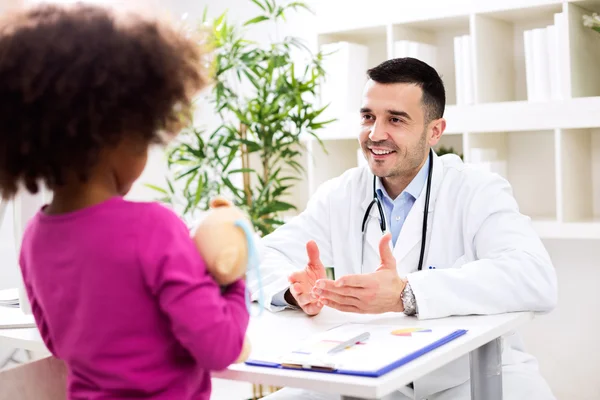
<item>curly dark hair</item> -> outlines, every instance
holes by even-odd
[[[152,143],[176,134],[185,124],[190,114],[193,96],[208,83],[203,70],[203,53],[197,42],[165,24],[138,16],[117,14],[101,7],[86,5],[66,6],[42,5],[7,16],[0,23],[0,197],[13,198],[22,182],[31,193],[37,193],[40,180],[51,188],[64,185],[66,174],[76,173],[81,180],[87,179],[103,148],[116,145],[127,135]]]

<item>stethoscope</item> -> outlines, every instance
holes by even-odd
[[[422,230],[422,238],[419,263],[418,266],[418,271],[422,270],[425,250],[427,231],[427,224],[430,198],[431,182],[433,166],[433,152],[430,148],[429,161],[429,168],[427,181],[425,203]],[[364,245],[364,238],[366,231],[366,224],[368,220],[372,206],[376,203],[380,217],[380,222],[379,222],[382,233],[385,233],[387,228],[384,215],[383,207],[379,198],[376,192],[376,175],[373,178],[373,199],[368,206],[363,218],[361,229],[363,237],[363,247]]]

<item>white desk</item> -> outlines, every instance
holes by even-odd
[[[533,317],[533,313],[518,313],[489,316],[456,317],[423,321],[395,314],[367,315],[347,314],[326,308],[316,317],[308,317],[297,311],[286,311],[275,314],[264,311],[260,317],[253,317],[248,331],[253,347],[256,351],[267,349],[277,352],[309,335],[349,321],[379,324],[414,325],[425,327],[446,326],[467,329],[468,333],[413,361],[378,378],[372,378],[249,366],[242,364],[233,365],[224,371],[212,374],[217,378],[283,387],[296,387],[320,392],[340,394],[346,398],[379,399],[458,358],[467,354],[471,354],[471,376],[472,400],[502,400],[502,384],[499,337],[529,322]],[[19,348],[35,351],[47,351],[36,328],[21,329],[0,329],[0,346]]]
[[[0,348],[6,347],[11,348],[22,349],[31,351],[44,353],[48,351],[42,340],[38,330],[34,328],[22,328],[18,329],[0,329]]]
[[[378,378],[373,378],[249,366],[242,364],[234,365],[226,370],[212,375],[218,378],[282,387],[292,387],[327,393],[334,393],[348,399],[379,399],[404,387],[419,378],[467,354],[471,355],[471,378],[472,400],[502,400],[502,380],[500,342],[499,337],[518,328],[533,319],[533,313],[518,313],[488,316],[455,317],[435,320],[420,321],[415,318],[394,314],[368,315],[347,314],[326,308],[318,316],[311,318],[297,311],[286,311],[276,314],[265,312],[259,317],[253,318],[248,331],[253,347],[257,352],[264,349],[269,349],[276,353],[282,351],[286,346],[312,334],[349,321],[412,326],[432,327],[439,326],[453,326],[457,328],[468,329],[468,333],[413,361]]]
[[[14,328],[10,329],[2,328],[2,322],[8,322],[12,326],[19,326],[26,325],[33,323],[33,317],[22,314],[19,308],[16,308],[0,306],[0,347],[16,348],[38,352],[48,352],[37,329],[33,328]]]

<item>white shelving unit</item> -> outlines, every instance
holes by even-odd
[[[540,0],[509,0],[494,2],[470,0],[402,2],[390,0],[373,0],[368,13],[360,2],[347,1],[344,8],[337,2],[320,6],[317,11],[318,28],[317,45],[345,43],[349,46],[359,46],[342,53],[349,65],[361,65],[354,56],[366,50],[368,54],[366,69],[395,56],[395,43],[401,39],[437,46],[436,67],[445,83],[447,94],[446,120],[449,125],[439,145],[450,146],[468,162],[477,162],[481,154],[495,154],[494,168],[510,181],[522,212],[531,217],[542,238],[573,238],[600,239],[600,72],[600,34],[583,26],[582,15],[600,11],[600,1]],[[296,198],[300,211],[319,184],[358,164],[358,112],[361,86],[367,78],[363,75],[343,75],[344,71],[329,69],[325,72],[352,83],[344,94],[355,97],[345,100],[343,106],[335,109],[337,122],[321,132],[328,154],[324,154],[315,141],[308,140],[304,162],[307,169],[306,181],[301,190],[309,189]],[[525,31],[542,28],[555,24],[555,15],[561,13],[563,22],[554,26],[557,36],[555,68],[560,71],[558,95],[546,100],[529,99],[524,38]],[[454,37],[468,35],[471,48],[469,67],[473,80],[473,98],[470,103],[458,102]]]

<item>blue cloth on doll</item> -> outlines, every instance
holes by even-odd
[[[248,250],[248,262],[246,274],[253,273],[255,274],[258,288],[258,297],[259,311],[258,315],[262,314],[264,307],[264,302],[261,277],[260,274],[260,259],[254,236],[254,232],[246,220],[236,220],[235,225],[241,228],[245,235],[247,240]],[[251,315],[251,295],[247,286],[246,288],[246,303],[248,311]]]

